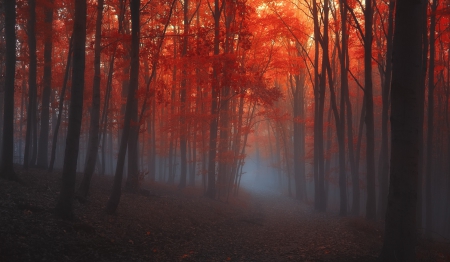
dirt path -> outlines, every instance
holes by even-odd
[[[60,174],[49,175],[45,171],[33,170],[26,172],[19,169],[19,173],[26,185],[0,180],[0,261],[375,261],[382,245],[381,228],[378,224],[366,222],[363,218],[340,218],[336,215],[315,213],[309,207],[277,194],[267,195],[242,193],[240,197],[231,199],[229,203],[203,198],[200,190],[189,188],[180,192],[176,187],[158,184],[144,184],[150,194],[146,196],[124,193],[117,214],[112,217],[102,212],[109,196],[111,178],[95,178],[89,202],[84,205],[75,203],[76,221],[63,221],[56,217],[52,211],[59,189]],[[419,261],[450,261],[450,254],[441,252],[449,249],[447,245],[438,250],[436,246],[422,245],[419,249]]]

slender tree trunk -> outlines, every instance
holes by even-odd
[[[63,111],[64,101],[69,75],[70,67],[71,69],[71,64],[73,48],[73,40],[72,42],[73,37],[72,36],[69,43],[69,47],[67,61],[64,78],[63,84],[59,99],[58,110],[58,116],[53,134],[52,145],[51,155],[49,167],[48,171],[51,172],[53,171],[56,154],[57,145],[59,128],[61,123],[62,115]]]
[[[432,193],[432,185],[433,151],[433,138],[434,128],[433,124],[434,116],[434,91],[435,85],[434,78],[435,56],[435,39],[436,17],[435,13],[437,8],[437,0],[433,0],[432,3],[431,8],[429,42],[429,62],[428,85],[428,99],[427,122],[427,143],[425,179],[425,231],[427,238],[431,238],[432,230],[432,216],[433,212]]]
[[[360,117],[358,135],[355,156],[355,168],[359,173],[360,157],[361,145],[364,126],[364,120],[366,112],[365,100],[363,100],[363,103],[361,109],[361,113]],[[355,173],[355,176],[352,176],[353,191],[352,208],[352,214],[354,215],[358,215],[360,210],[360,197],[359,178],[358,173]]]
[[[397,0],[393,48],[393,54],[391,120],[391,130],[392,138],[391,143],[390,184],[386,216],[384,242],[380,257],[380,261],[415,261],[416,226],[417,179],[418,175],[419,149],[419,129],[420,99],[420,76],[422,71],[421,44],[422,25],[420,17],[424,6],[421,1],[413,2],[405,0]]]
[[[132,103],[136,103],[135,98],[138,85],[139,59],[139,16],[140,0],[130,0],[130,6],[132,22],[132,35],[131,52],[130,75],[130,82],[127,99],[124,124],[120,145],[117,163],[112,191],[106,207],[106,212],[109,214],[114,214],[120,201],[123,172],[126,152],[132,123],[133,113]]]
[[[16,23],[16,11],[15,9],[16,1],[14,0],[5,1],[5,43],[6,47],[5,76],[5,81],[4,108],[3,112],[4,118],[2,138],[3,141],[1,150],[2,150],[0,169],[0,177],[10,180],[19,180],[19,179],[14,170],[13,164],[14,146],[14,130],[13,126],[14,116],[14,89],[15,73],[16,55],[15,57],[16,41],[15,25]]]
[[[366,102],[366,114],[365,118],[366,128],[366,144],[367,142],[366,150],[367,172],[367,191],[366,214],[366,219],[376,219],[376,200],[375,177],[375,163],[374,127],[373,97],[372,74],[372,27],[373,19],[372,0],[366,0],[365,13],[365,27],[364,50],[364,63],[365,87],[364,98]]]
[[[50,112],[49,108],[51,92],[52,66],[52,32],[53,10],[53,0],[49,0],[45,9],[45,22],[46,28],[44,34],[45,34],[44,55],[44,70],[43,83],[44,83],[42,95],[41,125],[41,128],[38,147],[39,151],[37,161],[37,166],[46,169],[48,166],[48,148],[49,128],[49,124]]]
[[[420,82],[421,83],[419,93],[420,98],[418,107],[420,111],[419,116],[419,126],[421,127],[419,130],[419,153],[418,176],[418,188],[417,216],[417,220],[418,230],[421,231],[422,229],[422,218],[423,214],[422,210],[423,204],[423,187],[424,165],[424,118],[425,92],[426,80],[428,64],[428,51],[429,47],[428,42],[428,12],[427,14],[428,6],[428,2],[423,0],[424,8],[422,8],[422,13],[420,17],[422,24],[422,68]]]
[[[392,64],[392,54],[393,32],[393,21],[395,4],[394,0],[389,0],[388,27],[388,31],[386,40],[387,44],[386,61],[385,59],[386,66],[384,74],[384,83],[382,83],[382,137],[380,155],[380,162],[379,179],[380,183],[379,198],[379,217],[383,217],[385,214],[387,206],[387,201],[389,182],[389,163],[388,130],[389,97],[390,92]]]
[[[101,31],[103,12],[103,0],[99,0],[97,6],[97,14],[95,38],[94,57],[94,75],[92,93],[92,103],[90,119],[89,139],[88,144],[83,178],[78,191],[79,196],[83,198],[87,197],[89,190],[91,178],[95,170],[95,166],[97,161],[99,138],[99,128],[100,106],[100,84],[101,78],[100,74],[101,36]]]
[[[187,61],[183,61],[182,77],[181,81],[180,96],[180,100],[181,104],[180,109],[180,152],[181,162],[180,179],[179,188],[183,188],[186,186],[187,174],[187,158],[186,154],[187,146],[187,137],[186,112],[187,108],[186,104],[187,80]],[[190,25],[190,21],[188,16],[189,6],[189,0],[184,0],[183,7],[183,13],[184,17],[183,21],[184,27],[183,33],[184,33],[182,48],[181,53],[181,58],[185,60],[187,55],[188,47],[188,36]]]
[[[293,100],[294,106],[293,110],[294,121],[293,125],[294,129],[294,174],[296,185],[296,200],[306,200],[306,189],[305,168],[304,161],[305,163],[304,153],[305,135],[304,131],[305,127],[304,120],[305,117],[304,112],[304,89],[303,85],[304,80],[304,76],[294,75],[295,82],[295,86],[293,94],[294,95]]]
[[[25,169],[28,169],[29,165],[34,165],[35,164],[30,158],[34,143],[33,142],[33,131],[35,130],[36,120],[36,113],[37,109],[36,102],[37,89],[36,82],[37,60],[36,55],[36,35],[35,31],[36,23],[36,14],[35,10],[36,6],[36,0],[28,0],[29,16],[27,26],[28,35],[29,57],[30,61],[29,66],[29,87],[28,91],[29,95],[29,99],[27,115],[27,124],[26,137],[24,157],[24,163],[23,165]]]
[[[215,182],[216,172],[215,164],[216,160],[217,137],[218,125],[218,103],[217,98],[219,94],[219,62],[217,58],[214,58],[213,65],[213,76],[211,98],[211,108],[210,131],[209,148],[208,171],[208,185],[207,189],[206,196],[210,198],[215,198],[216,192]],[[217,57],[219,53],[220,27],[221,8],[219,6],[219,0],[214,1],[215,4],[213,16],[214,16],[214,56]]]
[[[84,79],[85,63],[86,22],[86,1],[80,0],[75,2],[75,13],[73,35],[73,60],[72,77],[71,100],[69,114],[69,119],[63,169],[62,185],[61,190],[56,207],[56,211],[59,216],[66,219],[73,219],[73,200],[75,188],[76,172],[79,148],[80,133],[82,120],[83,104]]]

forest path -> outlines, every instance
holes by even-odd
[[[278,194],[261,194],[242,191],[238,197],[230,199],[228,203],[203,197],[199,188],[187,188],[180,191],[176,186],[154,183],[144,183],[147,195],[132,194],[124,192],[116,215],[106,215],[104,210],[111,188],[111,177],[94,177],[89,201],[85,204],[75,203],[76,221],[65,221],[56,217],[52,211],[59,193],[61,173],[49,174],[44,170],[32,169],[25,171],[16,166],[19,175],[26,184],[0,180],[0,261],[78,261],[82,262],[103,261],[235,261],[376,261],[382,242],[380,224],[368,222],[361,218],[343,218],[327,213],[315,213],[310,207]],[[421,244],[418,249],[420,261],[450,261],[449,245]]]

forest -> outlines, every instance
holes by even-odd
[[[432,261],[446,261],[450,255],[430,251],[429,243],[450,243],[450,1],[442,0],[267,0],[5,0],[0,3],[0,175],[0,207],[2,224],[12,223],[12,217],[52,212],[54,221],[78,221],[85,211],[126,216],[139,199],[152,202],[152,208],[161,208],[164,194],[174,197],[173,209],[184,206],[193,194],[205,208],[191,206],[209,220],[208,208],[252,206],[251,219],[237,219],[261,226],[272,217],[266,211],[277,206],[308,213],[323,224],[322,215],[337,216],[333,222],[346,221],[359,229],[375,228],[377,242],[368,256],[337,255],[325,247],[320,249],[327,257],[308,257],[314,261],[373,261],[378,256],[383,261],[414,261],[433,253]],[[202,257],[184,250],[175,258],[151,248],[150,256],[158,261],[234,261],[235,257]],[[41,197],[18,193],[47,191],[52,201],[45,204]],[[92,224],[73,224],[72,229],[89,234]],[[0,238],[21,240],[5,229]],[[12,200],[21,210],[16,214],[7,208]],[[236,261],[248,261],[242,254],[238,253]],[[267,261],[286,261],[276,255]],[[174,217],[184,216],[172,210],[167,213]],[[298,262],[309,259],[293,256]],[[236,212],[221,211],[232,217]],[[266,261],[254,254],[255,261]],[[21,199],[13,201],[11,194]]]

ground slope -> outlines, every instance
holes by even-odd
[[[202,197],[201,190],[192,188],[181,191],[167,185],[144,183],[145,194],[133,194],[124,192],[116,215],[110,216],[103,212],[111,187],[111,179],[107,177],[94,177],[91,194],[87,203],[81,204],[76,201],[75,212],[77,217],[76,221],[65,221],[58,218],[52,212],[59,189],[60,173],[49,174],[45,171],[33,169],[26,171],[16,168],[24,184],[0,180],[0,261],[375,261],[382,244],[382,226],[378,223],[370,223],[361,218],[340,218],[336,215],[315,213],[307,206],[279,195],[264,195],[242,192],[239,197],[230,199],[227,203]],[[449,245],[444,243],[421,243],[418,249],[419,261],[450,261]]]

